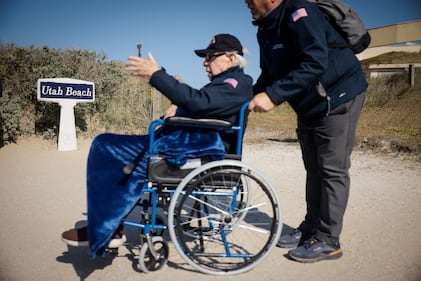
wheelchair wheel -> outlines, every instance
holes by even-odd
[[[269,180],[261,173],[244,163],[236,160],[223,160],[211,162],[194,170],[183,179],[178,186],[170,202],[168,217],[168,228],[171,239],[177,251],[183,259],[196,269],[206,274],[221,275],[229,275],[242,273],[251,269],[265,258],[276,244],[282,228],[281,207],[279,197]]]
[[[169,249],[167,244],[161,236],[152,236],[151,241],[153,246],[153,250],[157,253],[156,257],[151,250],[150,245],[146,242],[142,244],[138,260],[139,264],[139,268],[145,273],[156,271],[160,269],[167,263],[169,254]]]

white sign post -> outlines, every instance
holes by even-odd
[[[60,104],[60,122],[59,126],[58,149],[60,151],[68,151],[77,150],[77,143],[75,122],[74,107],[77,102],[93,102],[95,98],[95,87],[93,82],[86,81],[68,78],[47,78],[43,79],[38,79],[38,85],[37,96],[38,100],[53,102]]]

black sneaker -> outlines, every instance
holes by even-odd
[[[297,247],[302,237],[302,233],[301,231],[297,229],[293,229],[290,233],[283,235],[281,235],[277,243],[277,246],[283,248],[293,248]]]
[[[306,263],[310,263],[319,261],[324,260],[338,259],[338,258],[342,257],[343,253],[340,247],[340,243],[334,244],[328,244],[315,238],[313,238],[303,243],[304,244],[300,246],[295,249],[289,251],[288,253],[289,257],[296,261]]]

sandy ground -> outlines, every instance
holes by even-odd
[[[421,281],[421,163],[390,156],[382,156],[356,151],[353,156],[351,197],[345,219],[345,225],[341,239],[344,255],[342,259],[311,264],[301,264],[289,260],[284,256],[288,250],[275,248],[267,259],[248,272],[237,276],[217,277],[195,272],[172,249],[167,266],[159,271],[147,274],[137,272],[133,247],[127,246],[121,248],[117,256],[89,260],[87,248],[68,247],[60,239],[61,232],[86,219],[85,166],[90,141],[79,141],[79,150],[70,152],[59,152],[54,144],[38,140],[24,140],[0,149],[1,230],[0,235],[0,280],[183,280],[370,280],[389,281],[402,280]],[[297,144],[268,141],[262,144],[245,144],[244,161],[265,173],[273,182],[279,190],[283,206],[284,222],[288,227],[299,224],[304,214],[304,172]]]

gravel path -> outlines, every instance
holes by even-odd
[[[23,140],[16,144],[9,145],[0,150],[1,221],[2,229],[0,233],[0,281],[65,280],[228,280],[350,280],[393,281],[398,280],[421,281],[421,163],[392,156],[383,156],[357,151],[353,154],[351,195],[341,242],[344,252],[342,259],[311,264],[302,264],[291,261],[284,257],[286,250],[275,248],[267,259],[249,272],[238,276],[220,277],[210,276],[195,272],[171,249],[168,265],[161,270],[150,274],[139,273],[135,269],[135,261],[130,247],[121,247],[118,256],[89,260],[87,248],[68,248],[60,239],[61,232],[73,226],[74,222],[86,220],[85,167],[89,141],[79,142],[79,150],[70,152],[58,152],[56,146],[39,140]],[[288,226],[297,226],[304,215],[304,171],[299,150],[296,143],[288,143],[277,141],[266,141],[258,144],[245,143],[243,160],[265,173],[279,190],[283,205],[284,223]]]

